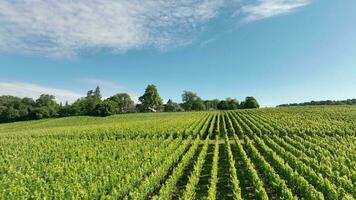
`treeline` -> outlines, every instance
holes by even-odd
[[[283,104],[276,106],[279,107],[283,107],[296,106],[300,106],[317,105],[356,105],[356,99],[349,99],[345,100],[341,100],[337,101],[331,100],[318,101],[314,101],[299,103]]]
[[[123,113],[142,112],[172,112],[193,111],[216,110],[229,110],[238,109],[259,108],[259,105],[257,101],[254,97],[246,97],[245,101],[241,102],[233,98],[228,98],[224,100],[212,99],[214,100],[202,100],[196,93],[189,91],[184,91],[182,95],[182,103],[178,103],[174,102],[170,99],[164,104],[155,85],[148,85],[143,95],[139,99],[140,103],[136,104],[127,93],[119,93],[103,100],[101,94],[99,86],[94,90],[88,91],[86,96],[78,99],[70,105],[67,101],[64,105],[62,103],[58,104],[53,95],[44,94],[34,101],[32,98],[21,98],[13,96],[0,96],[0,122],[9,122],[48,118],[74,116],[84,115],[93,116],[106,116]]]

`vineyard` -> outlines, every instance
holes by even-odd
[[[117,115],[103,118],[97,117],[72,117],[12,123],[0,125],[0,199],[127,199],[140,200],[153,199],[157,200],[182,199],[235,199],[356,199],[356,106],[320,106],[313,107],[279,108],[227,111],[171,113],[148,113]]]

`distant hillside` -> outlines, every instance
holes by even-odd
[[[349,99],[345,100],[341,100],[337,101],[331,100],[317,101],[313,101],[301,103],[299,103],[283,104],[276,106],[279,107],[297,106],[318,105],[356,105],[356,99]]]

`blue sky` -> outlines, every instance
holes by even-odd
[[[0,2],[0,95],[8,94],[35,98],[42,93],[56,94],[58,101],[73,101],[97,85],[101,86],[104,97],[120,92],[127,92],[136,98],[142,94],[147,84],[156,84],[163,99],[171,99],[180,102],[182,90],[190,90],[196,92],[204,99],[234,97],[240,100],[249,95],[257,97],[262,106],[272,106],[283,103],[300,102],[315,100],[356,98],[356,25],[356,1],[350,0],[337,1],[329,0],[189,0],[179,2],[169,1],[119,1],[109,0],[100,5],[94,0],[31,1],[26,2],[6,0]]]

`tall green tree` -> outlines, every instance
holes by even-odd
[[[58,114],[59,110],[59,104],[55,101],[55,97],[53,95],[43,94],[36,100],[34,109],[30,112],[32,112],[32,116],[36,119],[40,119],[47,118],[56,117],[60,114]]]
[[[155,85],[151,84],[150,86],[149,84],[145,90],[145,92],[140,98],[139,96],[139,100],[141,103],[142,109],[145,111],[152,111],[156,112],[160,107],[163,103],[161,97],[160,97],[156,87]]]
[[[87,101],[86,97],[82,97],[78,99],[71,105],[73,111],[73,115],[87,115],[86,108],[86,99]]]
[[[219,110],[233,110],[239,108],[240,105],[237,99],[233,98],[226,98],[226,99],[219,102],[218,107]]]
[[[203,100],[199,99],[199,100],[193,102],[193,107],[191,108],[195,111],[201,111],[206,110],[206,107]]]
[[[59,112],[59,116],[61,117],[65,117],[69,116],[76,115],[76,111],[74,107],[74,106],[69,104],[67,100],[64,106],[63,104],[62,106],[62,102],[60,105]]]
[[[204,103],[207,111],[208,110],[216,110],[218,109],[218,105],[220,101],[219,99],[215,99],[211,100],[205,100]]]
[[[260,106],[258,102],[254,97],[250,96],[246,97],[244,102],[242,104],[242,108],[249,109],[255,108],[259,108]]]
[[[174,100],[169,99],[165,105],[164,106],[164,111],[167,112],[176,112],[183,111],[183,110],[179,104],[174,102],[172,101]]]
[[[88,94],[86,98],[86,104],[85,113],[88,115],[97,115],[97,110],[96,112],[97,105],[101,103],[102,102],[101,98],[102,98],[99,86],[98,85],[94,91],[89,91]]]
[[[108,116],[114,114],[115,114],[115,102],[112,101],[108,99],[105,100],[100,103],[96,105],[95,111],[95,115],[98,116]]]
[[[110,97],[109,100],[113,101],[115,104],[116,109],[116,113],[125,113],[129,112],[134,109],[134,103],[130,96],[126,93],[119,93],[115,95]]]
[[[77,115],[97,115],[97,110],[96,112],[97,106],[97,105],[101,103],[102,102],[101,98],[102,98],[99,86],[97,86],[95,90],[89,90],[87,93],[86,97],[83,97],[74,102],[72,106],[73,108],[73,112]]]
[[[189,91],[184,91],[182,95],[183,107],[186,111],[190,111],[194,110],[196,111],[201,110],[205,110],[205,106],[204,102],[196,93]]]
[[[229,108],[227,101],[223,100],[221,100],[218,104],[218,106],[217,106],[219,110],[228,110],[228,106]]]

